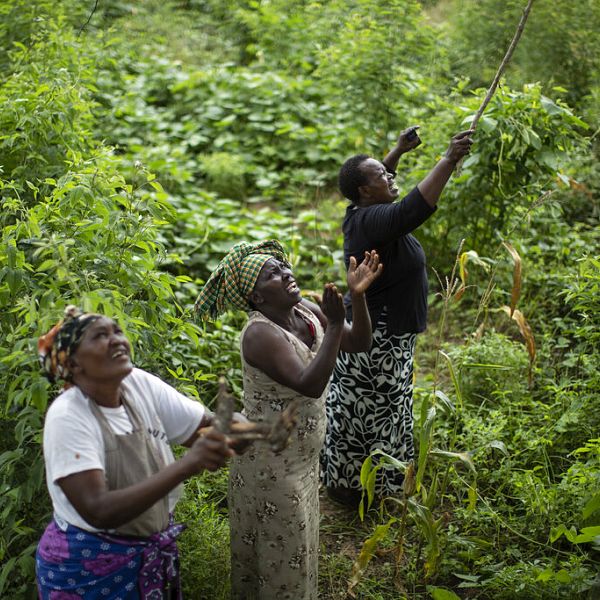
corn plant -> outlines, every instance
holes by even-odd
[[[446,517],[434,515],[444,497],[450,471],[456,463],[462,464],[469,474],[465,486],[470,506],[474,508],[477,499],[476,486],[477,472],[473,457],[481,448],[470,451],[455,451],[456,426],[448,443],[449,451],[435,447],[435,425],[439,412],[458,423],[463,405],[461,388],[450,357],[440,349],[447,315],[452,300],[458,294],[462,295],[461,281],[457,276],[457,270],[461,263],[462,245],[461,241],[452,273],[442,286],[443,309],[441,313],[438,342],[434,372],[434,384],[432,392],[426,396],[421,405],[418,423],[418,453],[416,461],[403,462],[380,450],[376,450],[365,461],[361,470],[361,484],[364,490],[359,509],[359,516],[364,520],[365,510],[372,506],[375,496],[376,473],[385,466],[397,469],[404,473],[403,493],[402,498],[388,497],[383,499],[380,506],[380,516],[388,519],[385,525],[378,525],[373,536],[366,541],[360,554],[353,567],[353,575],[349,584],[349,593],[353,590],[373,555],[373,547],[382,540],[394,524],[398,523],[394,552],[397,584],[401,585],[401,568],[405,558],[406,529],[409,520],[413,522],[420,534],[414,562],[417,568],[424,551],[423,576],[426,581],[436,574],[439,562],[442,533]],[[439,374],[439,358],[444,358],[447,363],[459,409],[438,386]],[[497,440],[487,444],[506,452],[504,445]],[[393,507],[399,507],[400,514],[399,518],[388,516]],[[465,284],[463,267],[462,283]]]

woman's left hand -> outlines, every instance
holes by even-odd
[[[383,269],[383,265],[379,261],[379,256],[375,250],[370,251],[366,251],[363,261],[358,266],[355,257],[350,257],[350,262],[347,274],[347,284],[351,295],[363,294],[370,286],[374,280],[378,278]]]

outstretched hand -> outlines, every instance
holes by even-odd
[[[375,250],[370,251],[366,251],[363,261],[358,265],[355,257],[350,257],[350,262],[347,274],[347,283],[349,290],[352,295],[356,295],[364,293],[370,286],[380,275],[383,269],[383,265],[379,261],[379,256]]]
[[[422,142],[418,135],[418,130],[420,126],[412,126],[403,130],[399,135],[398,140],[396,145],[400,152],[405,153],[419,146]]]
[[[335,285],[331,283],[327,283],[324,287],[321,304],[321,309],[330,324],[343,324],[345,320],[345,310],[342,296],[338,291]]]
[[[446,152],[445,155],[447,159],[456,164],[465,156],[469,154],[473,141],[471,137],[475,130],[470,129],[457,133],[459,134],[454,135]]]

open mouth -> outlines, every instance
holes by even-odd
[[[129,356],[129,352],[125,349],[120,349],[116,351],[111,355],[111,359],[115,359],[124,356]]]
[[[292,294],[297,293],[300,291],[298,286],[295,281],[291,281],[286,287],[287,292]]]

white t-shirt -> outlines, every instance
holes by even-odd
[[[105,470],[104,441],[99,423],[89,406],[90,400],[75,386],[59,394],[48,410],[44,424],[43,447],[47,483],[57,523],[64,526],[65,522],[89,531],[99,531],[84,520],[70,503],[56,482],[65,476],[92,469]],[[166,464],[172,463],[174,459],[169,443],[185,443],[197,429],[206,410],[202,404],[184,396],[157,377],[139,369],[134,369],[122,382],[126,397],[136,408]],[[118,434],[132,432],[132,425],[123,406],[115,409],[101,408],[112,429]],[[173,509],[181,492],[177,487],[169,495],[169,510]]]

